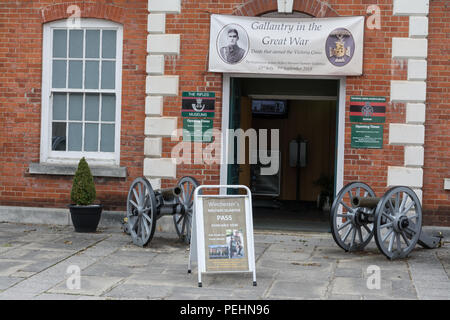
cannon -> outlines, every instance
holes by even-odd
[[[186,176],[180,179],[175,187],[156,190],[153,189],[149,181],[144,177],[138,177],[132,183],[129,190],[127,198],[127,215],[124,224],[124,231],[130,235],[134,244],[142,247],[147,245],[152,240],[155,230],[157,220],[163,216],[168,215],[172,215],[176,231],[180,239],[188,244],[190,243],[193,208],[193,196],[195,188],[199,186],[198,182],[194,177]]]
[[[373,237],[379,250],[389,259],[405,258],[414,248],[417,243],[426,249],[432,249],[442,245],[442,233],[432,236],[422,232],[422,210],[420,202],[415,192],[407,186],[398,186],[390,188],[382,197],[376,197],[375,193],[370,186],[362,182],[352,182],[343,187],[334,200],[330,212],[330,225],[332,235],[337,245],[347,252],[363,250]]]

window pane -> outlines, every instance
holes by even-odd
[[[86,61],[85,78],[85,88],[88,89],[98,89],[99,81],[99,62],[97,61]]]
[[[87,123],[85,127],[85,134],[84,147],[85,151],[98,151],[98,124],[95,124]]]
[[[69,120],[77,120],[81,121],[82,119],[82,112],[83,94],[74,93],[69,95]]]
[[[113,61],[103,61],[102,64],[102,75],[101,85],[102,89],[114,89],[115,87],[115,62]]]
[[[66,120],[66,115],[67,97],[65,93],[54,93],[53,96],[53,120]]]
[[[86,94],[85,116],[85,120],[88,121],[98,121],[99,119],[99,94]]]
[[[67,31],[65,30],[54,30],[53,33],[53,57],[56,58],[63,58],[67,57]]]
[[[114,30],[105,30],[103,31],[102,40],[102,58],[115,58],[116,56],[116,31]]]
[[[52,81],[52,87],[55,88],[66,88],[66,61],[64,60],[53,60]]]
[[[81,151],[82,137],[82,124],[80,123],[69,123],[68,144],[68,150],[71,151]]]
[[[100,151],[105,152],[114,152],[115,127],[114,124],[102,124],[101,127],[101,134]]]
[[[59,151],[65,151],[66,149],[66,123],[57,122],[53,122],[52,125],[52,150]]]
[[[102,121],[115,121],[115,105],[116,101],[115,96],[114,94],[106,94],[102,95],[102,111],[101,115]]]
[[[82,58],[83,56],[83,30],[70,30],[69,33],[69,57],[72,58]]]
[[[87,30],[86,33],[86,58],[99,58],[100,37],[100,31],[98,30]]]
[[[69,88],[82,88],[82,61],[76,61],[69,61]]]

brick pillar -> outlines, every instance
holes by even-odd
[[[180,54],[180,34],[165,34],[166,14],[169,13],[179,14],[181,10],[181,0],[148,0],[148,9],[149,13],[148,17],[147,62],[146,70],[147,74],[146,84],[145,121],[145,133],[144,158],[143,175],[149,179],[154,189],[159,189],[161,186],[161,178],[176,178],[176,165],[171,158],[162,158],[162,137],[169,137],[177,128],[177,117],[163,117],[164,96],[178,96],[178,90],[179,76],[174,76],[164,75],[165,56],[176,56]]]
[[[394,0],[393,16],[409,16],[409,38],[392,38],[392,59],[406,59],[408,64],[407,80],[391,80],[391,102],[406,102],[406,123],[391,123],[389,130],[389,144],[404,145],[404,167],[388,166],[388,187],[398,185],[405,185],[413,188],[422,202],[422,197],[424,150],[424,131],[426,100],[427,57],[428,53],[427,47],[429,0]]]

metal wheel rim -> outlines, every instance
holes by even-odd
[[[173,215],[174,222],[177,233],[181,240],[188,244],[190,243],[192,225],[193,203],[193,195],[196,187],[200,186],[198,182],[194,177],[185,176],[179,180],[177,185],[182,189],[182,193],[180,197],[180,201],[183,207],[182,213],[178,213]]]
[[[369,222],[370,223],[359,224],[354,220],[357,209],[350,199],[355,196],[366,196],[375,197],[375,192],[367,184],[360,182],[353,182],[346,185],[338,194],[334,200],[332,206],[330,213],[330,220],[332,235],[335,241],[340,247],[346,251],[353,251],[362,250],[371,240],[374,234],[374,224]],[[373,215],[375,210],[364,209],[367,215]]]
[[[134,180],[130,187],[127,199],[127,217],[128,229],[132,238],[133,243],[142,247],[148,244],[152,238],[155,230],[156,222],[155,214],[156,200],[154,192],[148,180],[142,177],[139,177]]]
[[[392,188],[386,192],[378,205],[376,210],[375,229],[376,229],[375,236],[376,244],[379,249],[387,258],[392,259],[404,258],[413,250],[420,236],[422,223],[422,211],[419,199],[413,190],[407,187],[402,186]],[[408,220],[408,227],[402,227],[400,222]]]

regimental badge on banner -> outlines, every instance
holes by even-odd
[[[182,116],[186,117],[205,118],[214,117],[215,99],[215,92],[182,92]]]
[[[351,32],[344,28],[337,28],[331,32],[327,39],[326,44],[328,52],[328,59],[333,65],[338,66],[343,66],[350,62],[353,56],[355,49],[355,43]]]
[[[350,122],[357,122],[380,123],[385,123],[386,103],[386,97],[373,97],[355,96],[351,96],[350,103]]]

